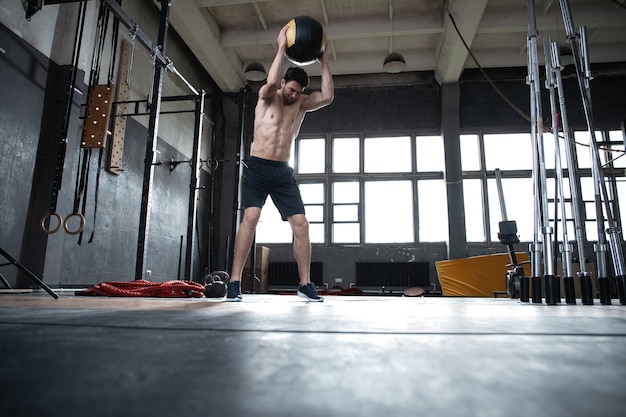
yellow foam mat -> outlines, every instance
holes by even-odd
[[[507,264],[510,264],[510,258],[508,253],[487,255],[435,262],[442,290],[443,296],[493,297],[493,291],[506,291],[506,278]],[[528,261],[528,253],[520,252],[516,254],[518,263]],[[529,265],[524,265],[526,274],[529,274]]]

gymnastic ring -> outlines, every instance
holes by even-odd
[[[63,222],[63,220],[61,216],[56,212],[49,212],[51,213],[44,214],[41,219],[40,223],[40,227],[43,232],[47,234],[53,234],[57,232],[61,226]],[[45,223],[46,219],[53,217],[57,218],[58,222],[57,226],[56,227],[52,229],[46,228]]]
[[[208,159],[207,161],[207,165],[210,171],[213,172],[217,170],[219,166],[219,161],[216,159]]]
[[[85,224],[85,219],[83,215],[79,213],[70,213],[65,219],[64,224],[63,222],[64,229],[67,233],[71,235],[75,235],[82,232],[84,230]],[[68,222],[73,216],[78,216],[80,220],[80,226],[75,230],[70,230],[68,226]]]

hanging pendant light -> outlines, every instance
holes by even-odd
[[[391,25],[392,33],[390,41],[390,52],[385,58],[383,65],[383,70],[388,73],[399,73],[403,71],[406,67],[406,62],[403,56],[399,53],[394,51],[394,24],[393,9],[392,0],[389,0],[389,17],[391,21]]]
[[[259,61],[255,60],[255,61],[247,65],[244,71],[244,76],[246,80],[251,81],[262,81],[266,79],[267,75],[264,67]],[[255,50],[255,59],[258,59],[258,46],[259,26],[259,22],[257,22],[257,34]]]
[[[383,68],[387,73],[399,73],[403,71],[406,67],[406,62],[403,56],[396,52],[392,52],[386,56],[384,61]]]
[[[244,73],[245,78],[250,81],[262,81],[266,79],[266,73],[265,69],[261,63],[257,61],[254,61],[246,66]]]

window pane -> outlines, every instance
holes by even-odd
[[[608,150],[601,150],[600,154],[602,163],[605,169],[610,169],[610,164],[612,164],[614,168],[620,168],[622,169],[626,167],[626,160],[624,156],[624,145],[603,145],[602,147]]]
[[[359,220],[358,215],[358,205],[335,205],[333,209],[333,221],[338,222],[343,222],[350,221],[354,222]]]
[[[270,198],[268,198],[266,203],[263,208],[259,222],[256,231],[256,239],[257,243],[288,243],[292,242],[292,231],[288,222],[282,220],[280,214]]]
[[[508,220],[516,222],[518,231],[519,239],[526,242],[533,240],[534,230],[534,207],[533,184],[531,178],[502,178],[502,185],[505,204]],[[488,179],[488,198],[490,218],[491,238],[492,242],[499,242],[497,235],[499,230],[498,223],[503,220],[500,205],[496,181],[495,179]]]
[[[418,184],[419,229],[419,240],[422,242],[444,242],[448,240],[448,232],[447,199],[445,181],[441,180],[420,180]]]
[[[311,222],[309,228],[311,243],[324,243],[324,224],[325,220],[324,213],[324,204],[325,200],[323,183],[306,183],[299,185],[306,212],[307,219]]]
[[[324,193],[324,183],[307,183],[305,184],[300,184],[299,187],[304,204],[322,204],[325,202]]]
[[[365,172],[370,173],[395,172],[411,172],[411,146],[410,137],[404,135],[403,137],[365,138],[364,148]]]
[[[321,244],[325,242],[324,237],[324,224],[322,223],[311,223],[309,226],[310,242],[313,243],[319,243]]]
[[[413,232],[414,228],[413,217],[413,195],[411,181],[378,181],[378,182],[365,182],[364,208],[365,212],[365,243],[405,243],[414,241]]]
[[[467,241],[472,242],[482,242],[486,241],[483,213],[484,213],[482,195],[482,181],[478,179],[463,180],[464,207],[465,211],[466,237]]]
[[[589,144],[590,142],[590,136],[588,131],[575,131],[574,134],[574,139],[576,143],[576,149],[578,165],[579,168],[591,168],[591,156]],[[596,131],[595,135],[596,141],[602,140],[602,132]]]
[[[305,208],[306,212],[306,216],[310,223],[311,222],[323,222],[324,220],[324,206],[322,205],[306,205]]]
[[[359,148],[359,137],[355,138],[333,138],[332,171],[336,173],[354,173],[359,172],[359,157],[360,153]]]
[[[478,135],[461,135],[460,138],[461,160],[462,166],[463,171],[473,171],[480,170],[480,151],[478,139]]]
[[[338,223],[333,225],[333,243],[344,243],[342,244],[354,243],[358,244],[360,240],[360,230],[359,223]]]
[[[613,153],[612,158],[616,158],[613,162],[615,168],[626,168],[626,156],[624,156],[624,143],[626,140],[623,136],[622,131],[618,130],[616,131],[609,131],[609,137],[610,141],[620,143],[618,144],[612,145]],[[626,201],[624,204],[626,205]]]
[[[626,182],[624,182],[622,177],[622,181],[618,181],[616,184],[617,188],[617,193],[619,210],[620,218],[620,223],[622,230],[622,239],[624,236],[624,228],[626,225]],[[615,214],[617,217],[617,212]]]
[[[585,221],[586,229],[586,237],[589,242],[597,242],[598,238],[598,234],[597,225],[595,221],[587,221],[586,223]]]
[[[321,138],[319,139],[300,139],[298,142],[298,173],[302,174],[317,173],[325,173],[325,139]]]
[[[499,168],[502,170],[513,170],[532,169],[532,146],[530,138],[530,134],[490,134],[484,135],[485,157],[487,170],[492,170]]]
[[[359,196],[359,182],[335,182],[333,185],[333,203],[357,203],[360,201]]]
[[[593,177],[581,177],[580,180],[582,198],[584,202],[584,211],[583,215],[585,220],[591,220],[585,222],[586,228],[585,232],[588,241],[597,241],[598,235],[596,222],[595,191]]]
[[[445,171],[445,158],[444,153],[443,140],[441,136],[417,136],[416,139],[417,165],[416,167],[419,172],[434,171],[441,172]]]
[[[554,169],[556,166],[555,140],[552,133],[544,133],[543,136],[544,143],[544,147],[545,163],[546,169]],[[559,145],[561,165],[563,169],[567,169],[567,159],[565,149],[564,139],[559,135]]]

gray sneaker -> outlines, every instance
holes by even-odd
[[[229,302],[240,302],[242,301],[242,297],[240,285],[240,281],[232,281],[227,283],[227,296],[226,301]]]
[[[324,301],[323,297],[320,297],[317,292],[316,288],[314,284],[311,282],[305,285],[299,285],[297,293],[298,296],[307,299],[307,301],[320,302]]]

